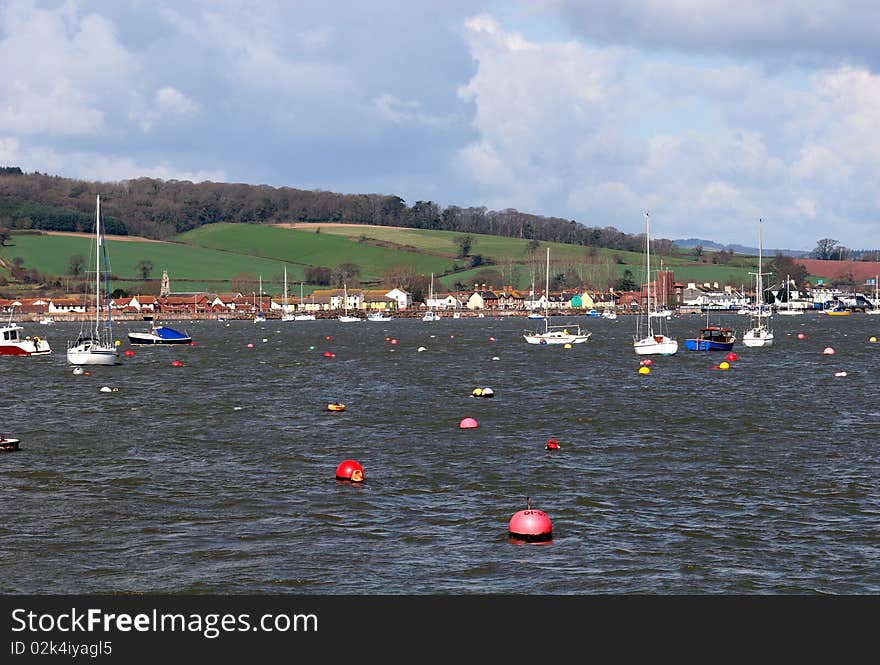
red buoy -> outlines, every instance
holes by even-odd
[[[329,351],[325,351],[323,355],[325,356],[323,357],[329,357],[327,358],[335,357],[335,354]]]
[[[196,345],[194,341],[190,341],[189,345],[191,346],[195,346]]]
[[[184,364],[180,361],[178,360],[174,360],[170,362],[172,366],[179,367],[183,365]]]
[[[473,418],[468,417],[461,420],[459,425],[460,429],[469,429],[478,427],[478,422]]]
[[[135,353],[133,350],[129,349],[124,352],[124,354],[125,356],[130,357],[135,355]]]
[[[336,470],[336,479],[354,482],[360,482],[364,481],[364,474],[363,467],[355,460],[348,459],[340,463]]]
[[[527,509],[516,513],[511,518],[509,524],[509,538],[514,541],[539,542],[548,542],[552,540],[552,525],[550,519],[544,512],[530,507],[530,500],[527,496]]]
[[[735,361],[738,359],[737,354],[733,353],[734,352],[729,352],[728,354],[727,352],[725,359],[730,362]]]
[[[555,438],[551,438],[547,440],[546,449],[549,450],[555,450],[559,449],[559,445],[557,440]]]

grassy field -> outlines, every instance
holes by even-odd
[[[369,226],[319,225],[320,233],[313,228],[289,228],[241,224],[212,224],[181,235],[172,242],[160,242],[108,239],[113,288],[122,288],[131,293],[139,293],[146,286],[137,265],[148,260],[154,267],[147,280],[158,280],[166,269],[174,291],[203,290],[222,292],[231,290],[231,282],[247,274],[255,279],[261,276],[265,292],[280,293],[283,288],[283,268],[287,264],[289,291],[296,296],[307,266],[321,266],[332,268],[347,261],[360,266],[362,281],[380,281],[385,270],[406,265],[422,275],[435,274],[435,288],[449,290],[457,281],[470,287],[484,271],[490,270],[501,277],[495,288],[509,284],[519,289],[527,289],[534,279],[542,289],[546,247],[551,246],[551,275],[575,270],[600,284],[630,271],[636,281],[643,279],[643,255],[639,253],[590,248],[556,243],[541,243],[538,251],[528,253],[529,240],[472,234],[471,255],[481,255],[485,265],[469,269],[467,259],[457,258],[459,233]],[[0,252],[7,264],[18,258],[23,266],[60,279],[67,276],[72,256],[77,254],[89,260],[93,252],[90,235],[24,234],[14,234]],[[755,258],[737,256],[729,266],[700,262],[691,253],[662,257],[664,267],[673,271],[678,282],[750,284],[750,271],[755,272]],[[0,268],[0,277],[9,272]],[[659,258],[653,267],[660,268]]]

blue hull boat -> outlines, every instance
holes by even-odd
[[[686,349],[696,351],[709,351],[713,350],[722,351],[731,351],[737,339],[730,328],[715,326],[710,326],[701,329],[698,337],[685,340]]]
[[[128,339],[131,344],[149,345],[164,344],[190,344],[192,340],[189,335],[166,326],[154,326],[147,332],[128,332]]]

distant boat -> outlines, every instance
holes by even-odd
[[[393,320],[393,317],[387,314],[378,312],[376,313],[369,314],[366,318],[367,321],[376,322],[384,322]]]
[[[316,320],[315,314],[305,313],[296,313],[293,318],[296,321],[312,321]],[[303,284],[301,281],[300,286],[300,301],[299,306],[302,307],[303,299]]]
[[[10,314],[10,318],[6,325],[0,326],[0,355],[30,356],[35,355],[45,355],[51,353],[50,345],[47,341],[42,339],[38,335],[32,338],[28,337],[23,337],[24,330],[22,326],[12,321],[12,314]]]
[[[633,338],[633,349],[637,355],[674,355],[678,350],[678,341],[670,337],[663,332],[663,323],[664,317],[659,317],[658,327],[655,331],[651,315],[652,309],[652,283],[650,263],[650,242],[649,213],[646,213],[645,220],[646,236],[645,245],[646,263],[645,276],[647,287],[647,298],[645,310],[646,314],[639,313],[637,317],[637,327],[636,334]]]
[[[140,345],[155,345],[162,344],[166,345],[185,344],[190,344],[192,340],[188,333],[179,331],[170,327],[157,325],[153,325],[148,332],[129,332],[128,337],[129,343]]]
[[[829,309],[824,310],[826,315],[835,316],[850,316],[852,311],[841,306],[836,306],[836,307]]]
[[[285,263],[284,270],[284,287],[282,301],[282,312],[280,320],[285,322],[297,320],[296,319],[295,315],[290,312],[288,301],[288,290],[287,269]]]
[[[49,316],[44,316],[46,317],[41,317],[39,321],[39,324],[44,325],[53,325],[55,322],[53,318]]]
[[[428,322],[438,321],[440,319],[440,315],[433,310],[430,303],[433,303],[434,296],[433,292],[434,274],[432,271],[431,275],[431,279],[429,291],[429,296],[428,300],[429,304],[427,311],[423,315],[422,320]]]
[[[266,318],[261,309],[261,303],[258,308],[257,301],[257,296],[258,295],[254,294],[254,307],[255,313],[253,321],[255,323],[261,323],[266,321]],[[259,280],[259,300],[262,304],[262,281],[260,275]]]
[[[107,263],[107,253],[101,223],[100,196],[96,196],[96,210],[94,243],[95,273],[94,294],[95,317],[93,322],[84,320],[78,337],[72,344],[68,343],[67,360],[71,365],[118,365],[118,350],[113,337],[112,323],[109,293],[105,293],[107,299],[104,304],[106,308],[106,317],[101,319],[101,278],[102,272],[109,281],[109,269]],[[87,329],[86,325],[94,324],[94,329]]]
[[[363,320],[356,316],[348,314],[348,305],[347,284],[344,283],[344,314],[338,316],[338,320],[342,322],[358,322]]]
[[[874,279],[874,295],[872,303],[873,308],[869,309],[865,309],[865,313],[871,315],[876,315],[880,314],[880,297],[878,297],[878,282],[880,282],[880,275],[876,275]]]
[[[803,308],[792,308],[791,304],[792,298],[791,299],[790,276],[786,275],[786,298],[785,307],[778,308],[776,313],[780,315],[788,316],[803,315]]]
[[[756,302],[751,315],[751,327],[743,334],[742,343],[748,347],[768,347],[773,345],[774,335],[768,323],[762,319],[769,318],[769,313],[764,315],[765,309],[763,298],[762,248],[762,229],[763,221],[759,220],[758,270],[755,274],[756,278]]]
[[[532,345],[567,344],[574,344],[587,342],[592,332],[583,332],[578,324],[551,326],[549,312],[545,304],[545,312],[543,318],[544,324],[542,328],[535,330],[526,330],[523,334],[525,341]],[[547,251],[547,265],[545,293],[545,299],[549,299],[550,250],[548,246]]]

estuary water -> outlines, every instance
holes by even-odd
[[[78,324],[26,325],[27,334],[48,338],[54,353],[41,358],[0,357],[6,392],[0,408],[0,434],[21,439],[21,451],[0,454],[2,590],[5,594],[168,593],[204,594],[871,594],[880,593],[880,341],[880,317],[774,316],[775,346],[750,350],[737,341],[729,370],[715,369],[725,353],[687,351],[683,342],[705,324],[704,315],[683,316],[668,323],[681,349],[674,357],[653,357],[649,375],[638,374],[640,359],[631,348],[636,319],[568,318],[594,332],[589,342],[571,347],[527,345],[521,337],[526,318],[401,319],[388,322],[164,322],[193,335],[194,347],[129,347],[124,332],[149,328],[147,323],[117,323],[122,363],[75,375],[64,351]],[[528,499],[551,519],[553,539],[547,545],[509,542],[508,521]],[[362,464],[366,480],[359,485],[335,480],[335,469],[346,458]],[[712,318],[742,334],[748,318],[728,314]],[[491,399],[472,397],[475,387],[492,387]],[[467,416],[479,421],[476,429],[458,428]],[[343,413],[326,410],[334,400],[347,404]],[[560,450],[545,450],[548,438],[558,439]]]

